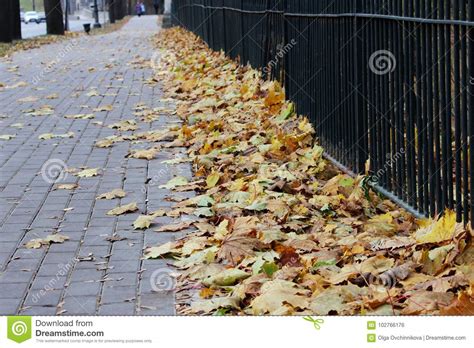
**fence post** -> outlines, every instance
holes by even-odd
[[[283,24],[283,47],[287,47],[285,46],[289,43],[288,36],[288,25],[285,17],[288,9],[287,4],[287,0],[283,0],[283,12],[282,16]],[[282,80],[281,82],[284,87],[286,95],[288,96],[287,76],[289,67],[287,56],[287,54],[285,54],[283,58],[283,62],[282,66],[283,66]]]
[[[469,26],[468,33],[468,56],[469,78],[468,86],[469,102],[469,113],[468,117],[469,125],[469,138],[471,141],[469,143],[469,161],[471,170],[470,171],[470,215],[471,226],[474,226],[474,180],[473,175],[474,171],[472,167],[474,163],[474,141],[471,140],[474,138],[474,28]],[[474,21],[474,0],[469,0],[469,10],[468,15],[469,21]]]
[[[355,61],[354,64],[355,69],[354,76],[354,87],[356,90],[351,92],[354,94],[354,112],[356,121],[355,124],[355,129],[356,143],[361,142],[364,142],[357,147],[356,151],[354,172],[359,173],[363,173],[365,169],[365,163],[367,159],[367,156],[365,152],[367,140],[367,123],[365,115],[364,101],[362,95],[366,95],[365,91],[360,90],[360,88],[365,88],[365,84],[362,83],[363,76],[362,72],[365,70],[366,64],[362,56],[362,48],[363,42],[360,36],[360,31],[362,27],[360,18],[354,16],[353,23],[353,28],[354,32],[353,41],[353,52]],[[354,8],[354,13],[361,11],[361,0],[355,0],[353,4]]]

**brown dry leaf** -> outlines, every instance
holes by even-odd
[[[451,315],[456,316],[463,315],[467,315],[471,316],[474,315],[474,297],[465,292],[461,292],[452,304],[441,308],[440,313],[442,315]]]
[[[107,212],[107,215],[118,216],[116,215],[121,215],[127,213],[133,212],[138,210],[137,203],[135,202],[134,202],[121,206],[117,207],[112,209]]]
[[[149,228],[153,221],[155,219],[160,216],[163,216],[164,212],[165,211],[155,211],[157,212],[150,214],[152,215],[141,215],[133,222],[134,229],[142,229]]]
[[[71,131],[64,134],[61,134],[45,133],[38,136],[38,139],[43,140],[47,140],[55,138],[70,138],[74,137],[75,133]]]
[[[98,200],[103,199],[110,200],[116,198],[123,198],[126,196],[126,192],[121,189],[115,189],[111,191],[101,194],[95,198]]]
[[[143,159],[150,160],[154,159],[159,150],[154,148],[150,148],[152,149],[144,150],[134,150],[129,156],[129,157],[139,159]]]
[[[54,188],[55,190],[60,189],[69,190],[73,190],[79,187],[79,185],[77,184],[58,184],[57,186],[56,184]]]
[[[189,227],[194,223],[192,222],[180,222],[182,223],[164,225],[154,230],[157,232],[174,232],[179,231],[185,229]]]
[[[99,168],[91,168],[87,169],[84,169],[74,174],[75,175],[79,177],[93,177],[99,175]]]
[[[125,121],[120,121],[120,122],[109,125],[108,128],[116,129],[120,131],[133,131],[137,129],[138,128],[137,123],[135,120],[123,120]]]
[[[148,259],[155,259],[168,254],[175,253],[177,252],[176,246],[176,242],[169,242],[157,247],[150,247],[145,249],[145,258]]]
[[[255,315],[274,314],[283,307],[289,305],[294,309],[306,309],[309,305],[309,298],[308,300],[309,290],[300,289],[295,283],[283,280],[276,280],[270,281],[263,284],[261,290],[261,294],[251,301],[250,306],[251,313]]]
[[[71,115],[65,115],[64,117],[68,119],[82,119],[84,120],[88,119],[92,119],[96,116],[93,114],[75,114]]]
[[[25,247],[29,249],[37,249],[43,247],[41,246],[49,245],[53,243],[62,243],[70,239],[67,235],[57,234],[47,235],[44,239],[33,239],[26,243]]]
[[[223,239],[220,247],[218,253],[218,257],[221,259],[226,260],[232,264],[238,263],[246,256],[250,256],[254,255],[254,248],[260,244],[259,240],[253,237],[249,237],[242,235],[234,234],[230,234]]]
[[[93,109],[94,112],[111,111],[113,110],[113,106],[109,104],[110,105],[106,105],[98,107]]]
[[[410,294],[401,313],[404,315],[416,315],[423,314],[432,313],[450,305],[454,297],[453,293],[442,293],[422,290]]]

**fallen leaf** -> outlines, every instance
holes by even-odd
[[[158,149],[152,148],[151,149],[145,150],[137,150],[133,151],[130,155],[131,158],[142,159],[150,160],[154,159],[157,153],[158,153]]]
[[[61,134],[45,133],[38,136],[38,139],[43,140],[47,140],[55,138],[71,138],[75,136],[74,132],[68,132],[64,134]]]
[[[95,198],[98,200],[103,199],[110,200],[116,198],[123,198],[126,196],[126,192],[121,189],[114,189],[114,190],[101,194]]]
[[[419,229],[415,234],[415,238],[418,243],[438,243],[447,240],[452,239],[455,234],[457,228],[462,228],[462,224],[456,224],[456,212],[449,210],[447,210],[444,215],[438,221],[426,220],[422,221],[423,228]]]
[[[93,177],[99,175],[99,168],[92,168],[88,169],[85,169],[74,174],[75,175],[79,177]]]
[[[47,236],[43,239],[33,239],[26,243],[25,247],[29,249],[36,249],[40,248],[45,245],[49,245],[53,243],[62,243],[65,241],[69,240],[69,237],[65,235],[59,234],[53,234]]]
[[[179,222],[181,223],[164,225],[154,230],[157,232],[174,232],[182,230],[187,228],[192,225],[192,222]]]
[[[113,106],[109,104],[110,105],[106,105],[98,107],[93,109],[94,112],[111,111],[113,110]]]
[[[176,248],[176,243],[174,242],[169,242],[157,247],[149,247],[145,249],[145,258],[148,259],[155,259],[161,256],[164,256],[178,251]]]
[[[79,187],[79,185],[75,184],[59,184],[55,186],[54,189],[60,189],[69,190],[73,190]]]
[[[134,202],[121,206],[117,207],[112,209],[107,212],[107,215],[118,216],[116,215],[121,215],[127,213],[133,212],[137,210],[138,210],[137,203],[135,202]]]
[[[65,118],[70,119],[93,119],[95,117],[94,114],[75,114],[71,115],[68,115],[64,116]]]
[[[188,184],[188,180],[184,177],[182,176],[178,176],[168,181],[167,184],[163,185],[160,185],[159,188],[172,189],[177,188],[175,187],[183,186]]]
[[[261,290],[261,294],[251,301],[250,307],[252,314],[257,315],[271,314],[276,312],[286,305],[290,305],[294,309],[306,309],[309,305],[309,300],[307,296],[310,293],[306,290],[300,289],[295,283],[283,280],[275,279],[277,280],[270,281],[263,284]]]

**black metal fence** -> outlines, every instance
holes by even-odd
[[[299,112],[308,115],[314,124],[320,141],[330,158],[354,173],[364,173],[368,167],[373,181],[382,192],[413,210],[426,215],[435,215],[447,208],[456,209],[458,220],[474,221],[474,179],[470,166],[474,161],[474,117],[474,0],[173,0],[173,15],[175,22],[198,34],[215,50],[223,50],[230,56],[262,70],[265,74],[281,80],[286,88],[288,98],[295,102]]]

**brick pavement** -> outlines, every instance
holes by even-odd
[[[178,174],[191,177],[189,164],[166,166],[160,163],[177,155],[176,151],[163,151],[152,161],[125,158],[130,149],[146,148],[146,144],[122,142],[108,148],[94,147],[95,141],[118,133],[106,126],[121,120],[133,119],[134,108],[138,102],[151,107],[163,106],[161,84],[146,84],[152,73],[150,66],[143,67],[132,62],[142,59],[147,62],[154,55],[150,37],[158,31],[157,18],[152,15],[133,19],[119,31],[104,35],[86,36],[14,54],[11,60],[0,60],[0,83],[8,87],[0,87],[0,135],[15,134],[16,138],[0,141],[0,315],[20,314],[29,315],[174,315],[175,296],[171,286],[161,284],[171,280],[167,260],[143,260],[143,247],[173,240],[183,233],[159,233],[152,230],[161,223],[170,223],[170,217],[157,218],[158,225],[146,230],[133,230],[132,223],[140,213],[127,214],[116,217],[106,215],[107,210],[136,200],[142,214],[173,204],[163,199],[171,192],[157,187]],[[68,168],[100,167],[102,174],[92,178],[79,178],[64,171],[51,172],[59,183],[74,183],[80,186],[75,190],[55,190],[45,166],[64,165]],[[26,249],[23,244],[33,239],[60,232],[71,238],[66,242],[36,249]],[[151,123],[140,123],[139,131],[162,128],[180,121],[175,116],[165,115]],[[96,200],[97,195],[120,187],[128,193],[124,199]],[[34,116],[23,113],[29,109],[37,109],[45,104],[51,105],[54,110],[52,115]],[[63,134],[70,131],[76,133],[73,138],[38,139],[39,135],[45,133]],[[66,119],[64,114],[95,113],[95,119]],[[113,104],[113,111],[92,112],[93,108]],[[37,101],[29,99],[18,100],[29,96],[40,97]],[[125,239],[121,240],[109,239],[116,234]],[[10,127],[23,122],[23,129]],[[57,98],[45,99],[55,93]]]

